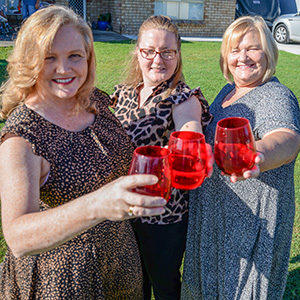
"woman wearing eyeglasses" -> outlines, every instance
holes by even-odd
[[[175,130],[202,131],[211,120],[211,116],[208,111],[208,104],[199,88],[192,90],[183,82],[181,51],[181,42],[177,27],[171,22],[170,18],[163,16],[151,16],[140,26],[136,47],[132,54],[132,58],[125,83],[115,87],[115,92],[112,96],[111,106],[115,109],[115,114],[119,119],[136,147],[146,145],[153,145],[166,146],[171,132]],[[155,298],[164,300],[175,299],[180,299],[180,268],[185,247],[188,210],[188,192],[174,189],[168,204],[169,211],[160,216],[136,219],[132,224],[136,234],[144,267],[144,287],[145,299],[151,299],[151,285],[153,289]]]

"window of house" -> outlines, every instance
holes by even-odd
[[[203,20],[203,6],[204,0],[173,0],[161,1],[157,0],[159,1],[155,1],[155,15],[159,15],[160,14],[168,16],[172,18],[172,19],[189,20]]]

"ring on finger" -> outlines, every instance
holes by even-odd
[[[131,217],[134,215],[133,212],[134,207],[133,206],[129,206],[128,212],[128,216]]]

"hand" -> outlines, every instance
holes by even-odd
[[[254,165],[251,169],[243,171],[243,176],[238,176],[234,174],[233,173],[230,177],[230,181],[233,183],[237,182],[238,181],[245,180],[249,178],[253,178],[257,177],[260,173],[260,169],[259,165],[264,162],[264,155],[261,153],[259,152],[258,151],[254,160],[255,164]]]
[[[207,161],[206,165],[207,171],[207,177],[211,177],[211,176],[213,172],[214,157],[213,155],[212,148],[210,144],[206,143],[205,145],[206,147]]]
[[[101,207],[97,204],[97,209],[100,209],[99,213],[104,214],[106,218],[112,221],[117,221],[136,217],[158,215],[162,214],[166,211],[164,207],[167,202],[164,198],[158,197],[154,197],[140,194],[130,191],[138,186],[151,185],[156,184],[158,180],[157,176],[145,174],[137,174],[135,175],[130,175],[122,177],[104,186],[98,190],[101,194],[102,199]]]

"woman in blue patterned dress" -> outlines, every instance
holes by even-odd
[[[238,19],[232,23],[224,33],[220,59],[221,68],[225,77],[229,82],[219,93],[211,106],[211,112],[215,118],[205,132],[207,142],[213,146],[216,124],[221,119],[235,116],[249,119],[254,133],[258,155],[254,169],[245,171],[241,178],[224,176],[216,167],[211,178],[207,179],[201,187],[190,193],[189,221],[181,300],[193,299],[216,300],[281,300],[284,292],[287,274],[295,208],[294,181],[294,166],[300,143],[300,115],[298,101],[294,94],[274,77],[278,54],[277,47],[270,31],[261,17],[246,16]]]

